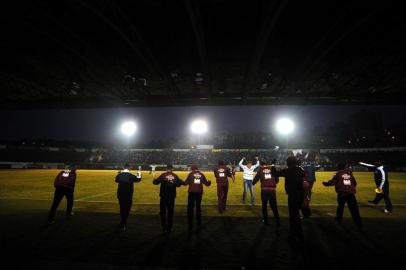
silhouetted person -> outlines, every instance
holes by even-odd
[[[300,214],[300,210],[302,206],[304,198],[304,186],[305,174],[302,168],[299,167],[297,159],[293,156],[287,157],[287,168],[280,170],[281,171],[275,170],[275,177],[285,177],[285,190],[288,196],[289,221],[290,227],[289,240],[292,242],[297,242],[302,243],[304,240],[303,234],[303,230],[301,224]]]
[[[160,214],[161,224],[164,232],[171,232],[172,228],[174,211],[174,207],[176,195],[176,188],[181,186],[184,182],[179,178],[177,174],[173,173],[173,165],[168,164],[166,169],[167,169],[165,173],[163,173],[157,178],[153,180],[153,185],[160,185]]]
[[[72,211],[74,200],[74,191],[76,180],[76,166],[70,166],[70,167],[58,173],[54,181],[54,185],[55,189],[53,201],[51,208],[49,212],[48,221],[51,225],[54,222],[56,211],[63,197],[66,197],[67,202],[66,215],[69,216],[73,215]]]
[[[141,182],[141,170],[135,175],[130,172],[130,164],[125,164],[122,171],[117,174],[115,180],[118,184],[117,197],[119,201],[120,209],[120,217],[121,215],[120,227],[123,231],[126,230],[127,221],[132,205],[133,196],[134,190],[134,182]]]

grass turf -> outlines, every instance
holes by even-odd
[[[347,211],[343,226],[336,225],[333,218],[335,212],[336,196],[333,188],[322,187],[321,181],[331,178],[333,172],[318,172],[313,194],[313,218],[303,221],[306,241],[304,254],[299,254],[287,244],[288,226],[286,203],[282,178],[278,188],[278,199],[283,225],[278,231],[274,228],[271,214],[269,227],[260,224],[260,206],[240,205],[242,189],[241,174],[237,174],[236,184],[230,183],[228,212],[220,216],[216,210],[216,186],[205,187],[203,203],[203,229],[190,235],[186,231],[186,187],[179,188],[176,205],[174,231],[171,235],[162,235],[158,215],[158,202],[159,186],[152,185],[152,177],[145,171],[143,181],[135,186],[134,205],[127,232],[121,233],[116,228],[119,217],[114,178],[116,171],[79,170],[75,195],[75,216],[71,218],[62,217],[65,203],[61,204],[56,224],[50,226],[46,225],[46,217],[53,194],[53,180],[58,170],[1,170],[0,175],[0,224],[2,248],[6,251],[1,264],[10,264],[15,267],[37,266],[52,268],[116,269],[118,265],[125,268],[133,267],[172,268],[253,268],[265,265],[277,269],[301,267],[310,269],[330,267],[334,269],[367,268],[372,269],[397,263],[404,263],[406,216],[406,182],[406,174],[390,172],[391,194],[392,200],[396,205],[393,215],[382,214],[383,205],[374,208],[365,202],[372,198],[374,185],[372,173],[355,173],[359,186],[357,195],[365,225],[365,234],[357,234]],[[15,254],[24,254],[23,260],[12,261]],[[259,196],[259,185],[255,189],[258,204]],[[213,173],[207,172],[207,177],[213,181]],[[184,178],[186,173],[179,172],[180,177]]]

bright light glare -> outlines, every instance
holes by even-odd
[[[192,122],[190,128],[191,128],[191,132],[197,134],[203,134],[207,132],[208,128],[207,122],[206,122],[202,120],[196,120]]]
[[[284,135],[287,135],[294,131],[294,124],[292,120],[285,118],[280,118],[276,123],[276,128],[278,132]]]
[[[124,135],[129,137],[135,134],[135,133],[137,129],[137,125],[132,121],[127,121],[129,122],[124,122],[121,126],[121,131]]]

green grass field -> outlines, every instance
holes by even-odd
[[[53,195],[53,182],[55,175],[60,171],[56,170],[4,170],[0,172],[0,200],[51,200]],[[92,203],[94,211],[98,211],[96,202],[105,203],[116,203],[116,184],[113,180],[118,171],[108,170],[78,170],[77,175],[77,181],[75,193],[75,200],[81,204]],[[158,204],[159,200],[159,186],[152,185],[152,175],[144,170],[142,182],[135,184],[134,205],[153,204]],[[332,176],[334,172],[317,172],[317,180],[313,190],[312,204],[316,206],[336,204],[336,195],[333,187],[327,188],[321,184],[322,180],[329,180]],[[363,204],[374,196],[374,187],[373,174],[369,172],[354,173],[358,182],[357,193],[357,197],[360,203]],[[391,195],[393,203],[401,205],[406,203],[406,173],[390,173]],[[241,205],[242,183],[242,173],[237,173],[235,183],[230,182],[228,201],[230,205]],[[214,205],[217,203],[215,179],[212,172],[205,172],[206,176],[212,181],[212,186],[204,188],[203,205]],[[277,189],[278,202],[282,205],[287,204],[287,197],[285,193],[283,184],[284,180],[282,177]],[[177,205],[185,205],[187,201],[187,187],[180,187],[178,190]],[[257,184],[255,187],[255,194],[258,205],[260,196],[260,188]],[[186,178],[187,172],[177,172],[182,179]],[[157,176],[161,172],[157,172]]]
[[[230,184],[227,212],[221,215],[216,211],[216,184],[205,188],[202,206],[203,213],[203,228],[190,235],[186,229],[186,209],[187,187],[179,187],[175,210],[174,231],[169,235],[162,235],[158,213],[159,187],[152,184],[152,176],[143,171],[143,181],[135,186],[134,203],[127,230],[124,234],[117,229],[119,218],[114,177],[118,171],[94,170],[78,170],[75,194],[74,217],[68,218],[63,215],[65,201],[60,205],[55,225],[47,225],[46,219],[53,195],[53,180],[59,170],[0,170],[0,219],[1,243],[5,260],[0,261],[0,265],[16,268],[37,267],[59,269],[78,267],[82,269],[155,268],[196,268],[207,269],[242,268],[246,269],[264,267],[279,269],[313,269],[329,267],[333,269],[367,268],[371,269],[406,262],[404,258],[406,235],[406,173],[390,173],[391,197],[395,206],[393,215],[383,214],[383,202],[375,208],[366,202],[374,196],[373,172],[355,173],[358,183],[357,196],[366,231],[362,234],[357,233],[347,210],[343,224],[338,226],[334,221],[336,197],[333,187],[328,188],[321,185],[322,180],[330,179],[333,172],[318,172],[312,199],[313,218],[302,221],[305,234],[305,252],[298,253],[287,244],[288,227],[287,199],[281,178],[277,193],[282,225],[278,231],[272,224],[272,213],[269,226],[261,225],[260,188],[255,185],[256,205],[241,205],[242,184],[241,173],[237,173],[236,182]],[[23,260],[13,261],[14,254],[24,254]],[[206,172],[207,177],[214,182],[212,172]],[[346,260],[340,258],[339,253],[346,253]],[[186,172],[179,172],[180,178],[185,178]]]

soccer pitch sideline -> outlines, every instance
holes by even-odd
[[[118,228],[119,217],[114,178],[118,171],[92,170],[78,170],[75,196],[74,217],[64,217],[65,199],[60,206],[55,225],[48,225],[46,219],[53,195],[53,182],[58,170],[0,170],[0,226],[3,255],[0,265],[5,269],[26,269],[30,267],[45,269],[157,269],[322,269],[328,267],[332,269],[383,269],[406,264],[404,251],[406,220],[406,173],[390,173],[392,201],[395,205],[393,215],[383,214],[383,205],[374,208],[366,202],[374,196],[373,172],[355,173],[359,185],[357,194],[365,227],[364,234],[357,233],[346,208],[343,224],[338,226],[334,220],[336,204],[336,195],[333,187],[323,187],[321,182],[330,178],[334,172],[318,172],[313,195],[312,218],[302,221],[305,237],[305,248],[301,256],[287,244],[289,226],[283,177],[278,186],[277,191],[282,226],[276,230],[270,214],[270,225],[265,226],[261,223],[260,188],[255,185],[256,205],[241,205],[242,173],[237,173],[235,183],[230,182],[228,210],[220,216],[216,208],[216,186],[212,172],[204,173],[214,183],[209,187],[205,187],[202,208],[203,221],[202,228],[189,234],[186,228],[186,209],[187,187],[179,187],[175,210],[174,228],[170,235],[162,234],[159,217],[159,186],[152,185],[152,176],[144,170],[142,182],[135,185],[134,203],[126,232],[122,233]],[[16,254],[23,254],[22,259],[14,260]],[[178,172],[180,177],[185,178],[187,172]]]
[[[27,208],[48,208],[54,192],[53,181],[59,170],[0,170],[0,204],[4,206],[10,204]],[[114,180],[117,170],[78,170],[75,194],[75,206],[77,210],[84,208],[97,212],[117,211],[116,184]],[[143,171],[143,177],[141,182],[135,184],[134,201],[135,209],[150,205],[159,205],[159,186],[152,184],[153,177],[147,171]],[[336,194],[333,187],[324,187],[321,182],[330,179],[334,172],[317,172],[317,181],[313,189],[312,202],[313,207],[336,206]],[[245,215],[244,210],[251,209],[250,205],[245,206],[241,205],[241,200],[243,187],[242,182],[242,173],[237,171],[235,183],[230,180],[228,199],[229,215]],[[395,207],[406,207],[406,173],[389,173],[391,197]],[[372,172],[359,172],[354,174],[358,182],[357,191],[357,198],[361,207],[367,205],[367,200],[374,198],[374,181]],[[217,202],[216,185],[213,172],[208,171],[204,175],[213,182],[210,187],[204,187],[204,192],[202,206],[207,206],[208,214],[216,215],[215,206]],[[277,188],[277,198],[280,206],[285,206],[287,202],[287,197],[284,190],[284,179],[281,178]],[[178,187],[176,205],[183,206],[187,204],[187,186]],[[256,206],[260,206],[260,187],[259,182],[255,187]],[[177,172],[181,179],[185,179],[188,172]],[[156,172],[157,177],[161,172]],[[64,208],[64,202],[60,208]]]

